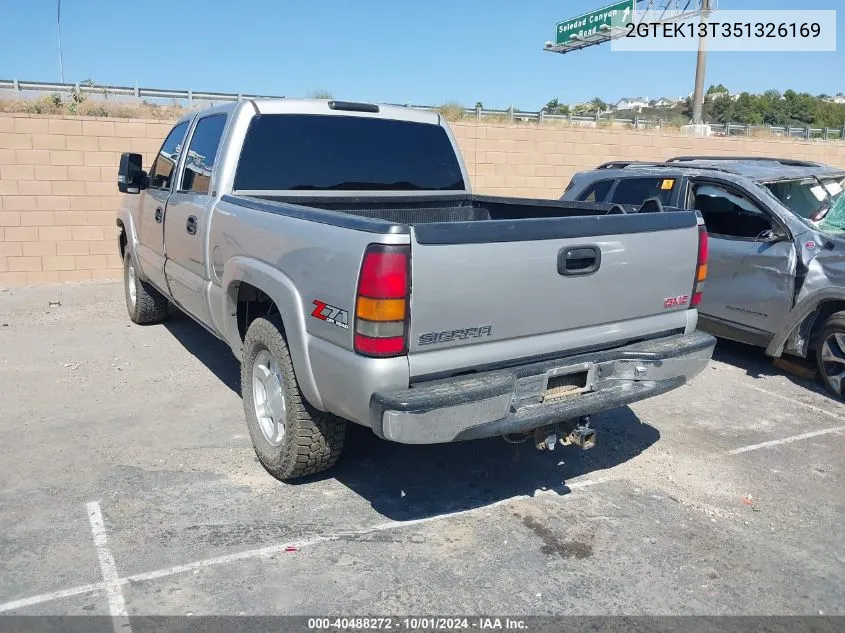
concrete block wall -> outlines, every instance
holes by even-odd
[[[171,124],[144,120],[95,119],[86,117],[64,117],[0,113],[0,286],[11,286],[121,277],[121,264],[116,245],[115,212],[122,198],[116,188],[116,173],[120,152],[135,151],[144,154],[145,164],[149,164]]]
[[[604,129],[589,129],[559,126],[497,125],[456,122],[452,127],[467,165],[474,191],[495,195],[556,199],[560,197],[573,174],[612,160],[663,160],[679,155],[730,154],[740,156],[768,156],[818,161],[845,167],[845,143],[836,141],[825,142],[770,138],[692,138],[666,132]]]
[[[116,171],[121,151],[141,152],[147,169],[173,122],[0,113],[0,287],[69,281],[119,278],[122,274],[116,239],[115,212],[122,201],[116,185]],[[766,155],[814,160],[845,166],[845,144],[838,142],[813,142],[771,139],[697,139],[656,132],[458,122],[451,124],[468,168],[474,190],[483,194],[559,199],[573,172],[615,159],[659,160],[678,154],[707,154]]]

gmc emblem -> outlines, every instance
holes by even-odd
[[[681,295],[683,296],[671,297],[664,299],[663,307],[667,309],[670,308],[687,305],[689,300],[689,295]]]

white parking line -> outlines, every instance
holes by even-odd
[[[845,431],[845,425],[841,426],[818,430],[777,440],[774,440],[738,448],[727,452],[728,455],[733,455],[775,446],[815,437],[823,435]]]
[[[267,557],[292,549],[297,550],[322,542],[335,540],[337,535],[317,537],[259,548],[211,558],[143,573],[133,575],[117,580],[122,584],[146,581],[213,566],[247,559]]]
[[[7,612],[35,605],[75,596],[104,590],[106,585],[105,581],[79,586],[65,590],[56,591],[37,595],[4,603],[0,607],[0,612]]]
[[[109,612],[113,620],[113,625],[116,633],[123,631],[131,631],[128,620],[125,602],[114,558],[108,546],[107,539],[102,513],[99,502],[88,502],[86,506],[95,547],[103,576],[109,607]]]
[[[534,495],[522,495],[511,497],[480,507],[403,521],[391,521],[356,530],[338,532],[330,535],[321,536],[249,550],[202,560],[134,575],[118,580],[123,584],[156,579],[207,567],[246,559],[268,557],[285,551],[292,548],[300,549],[323,542],[358,536],[400,528],[423,524],[469,514],[499,506],[515,501],[525,500],[534,497],[550,495],[563,496],[552,490],[536,490]],[[566,485],[567,489],[574,490],[610,481],[610,478],[599,480],[583,480]]]
[[[367,534],[416,525],[481,511],[516,501],[528,499],[539,496],[555,495],[567,498],[553,490],[538,490],[532,495],[520,495],[475,508],[405,521],[392,521],[357,530],[316,537],[229,554],[125,577],[118,577],[114,560],[106,544],[106,536],[99,504],[94,502],[88,504],[89,517],[105,581],[37,595],[0,604],[0,613],[61,599],[103,590],[107,592],[112,616],[126,615],[125,603],[121,587],[126,584],[156,579],[221,564],[247,559],[267,557],[293,549],[297,550],[323,542],[332,541],[351,536],[362,536]],[[588,479],[565,484],[571,491],[612,481],[608,478],[599,480]],[[125,627],[118,629],[119,620],[115,619],[115,629],[128,633],[129,629]],[[123,622],[128,626],[128,619]]]
[[[833,412],[810,404],[799,400],[795,398],[774,392],[764,389],[755,385],[740,383],[749,388],[765,394],[769,396],[781,399],[804,407],[827,416],[840,420],[845,420],[841,415]]]

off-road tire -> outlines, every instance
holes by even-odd
[[[255,319],[250,325],[245,336],[241,369],[241,390],[247,424],[255,451],[261,463],[269,473],[280,480],[289,480],[321,472],[333,466],[340,457],[346,433],[346,421],[331,414],[317,410],[306,401],[298,385],[288,347],[284,337],[281,319],[276,314]],[[263,350],[267,350],[279,366],[286,403],[285,432],[280,445],[275,446],[268,441],[260,427],[254,401],[253,386],[253,367],[257,356]]]
[[[823,361],[823,348],[826,341],[835,334],[841,334],[845,337],[845,311],[841,311],[833,314],[828,318],[815,344],[815,352],[819,374],[827,390],[832,394],[841,399],[845,398],[845,380],[841,381],[839,390],[832,383],[825,365],[831,365]],[[845,370],[845,357],[843,357],[842,370]],[[841,352],[845,353],[845,349],[840,349]]]
[[[124,276],[125,298],[129,317],[135,324],[148,324],[159,323],[167,318],[169,300],[150,284],[140,279],[135,268],[129,252],[127,251],[124,256]],[[130,267],[135,271],[134,280],[136,296],[133,303],[130,292]]]

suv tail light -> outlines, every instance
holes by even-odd
[[[694,283],[692,299],[690,303],[691,307],[695,307],[699,305],[702,298],[702,289],[707,276],[708,246],[708,234],[704,225],[700,225],[699,229],[698,252],[695,281]]]
[[[374,357],[388,357],[404,355],[407,351],[407,340],[409,319],[410,271],[410,246],[399,246],[370,244],[365,251],[358,282],[355,319],[354,348],[356,353]]]

